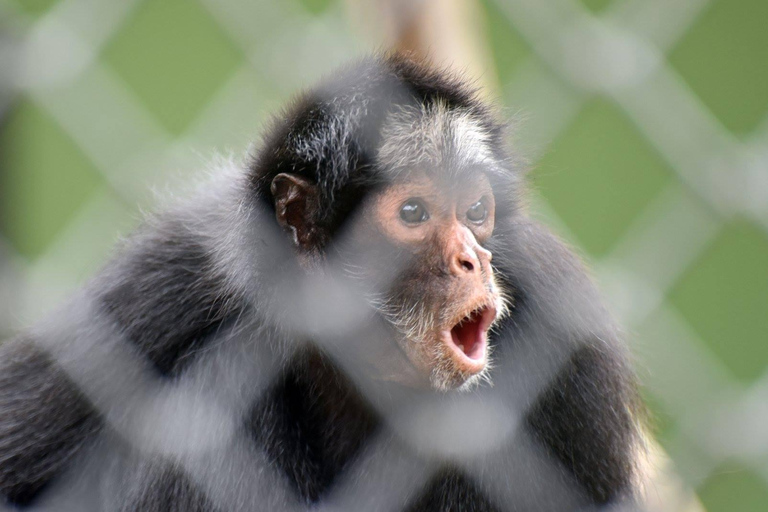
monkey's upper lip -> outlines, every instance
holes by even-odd
[[[446,340],[463,370],[473,374],[482,371],[486,363],[487,341],[487,331],[496,316],[496,310],[492,306],[484,305],[473,310],[456,323],[450,330]]]

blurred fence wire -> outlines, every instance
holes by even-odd
[[[641,367],[641,376],[657,405],[673,426],[664,445],[687,484],[698,489],[733,459],[759,479],[758,487],[768,490],[768,372],[747,382],[734,378],[718,353],[712,351],[669,297],[679,282],[729,228],[734,219],[744,219],[756,228],[763,245],[768,239],[768,117],[747,136],[737,136],[725,126],[669,62],[669,54],[715,0],[615,0],[597,15],[575,0],[489,0],[483,5],[514,31],[530,51],[499,89],[503,102],[526,115],[515,141],[534,165],[552,150],[552,146],[594,98],[606,99],[628,119],[674,175],[639,210],[609,249],[594,257],[597,277],[628,331]],[[97,174],[84,178],[94,192],[84,197],[40,251],[23,251],[0,234],[0,332],[19,329],[59,302],[104,260],[117,231],[131,228],[134,205],[152,204],[145,191],[180,179],[180,172],[199,167],[200,155],[223,149],[241,154],[255,138],[262,122],[291,92],[310,83],[336,65],[357,56],[365,38],[349,28],[345,6],[333,3],[316,12],[299,3],[202,0],[190,7],[199,11],[191,28],[166,26],[165,31],[204,29],[214,45],[224,44],[229,61],[212,63],[221,74],[190,101],[189,118],[180,120],[144,94],[139,78],[115,65],[120,58],[127,69],[149,55],[120,56],[117,40],[131,30],[147,30],[159,2],[131,0],[59,0],[38,17],[10,0],[1,0],[0,11],[4,30],[0,52],[0,116],[22,101],[49,118],[67,137]],[[568,240],[580,241],[568,218],[546,200],[546,191],[534,204]],[[382,467],[405,482],[424,471],[401,457]],[[757,328],[755,345],[768,344],[768,333]],[[757,287],[768,286],[764,273],[756,275]],[[205,482],[204,467],[190,472]],[[599,195],[583,199],[601,202]]]

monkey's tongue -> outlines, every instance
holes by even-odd
[[[451,329],[451,338],[454,344],[469,358],[473,360],[479,360],[483,358],[484,354],[485,336],[483,322],[483,316],[481,312],[474,312],[469,318],[458,324]]]

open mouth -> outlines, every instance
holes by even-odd
[[[463,369],[472,373],[480,372],[486,364],[487,340],[487,331],[496,316],[496,312],[492,307],[483,306],[474,310],[465,316],[450,329],[450,340],[447,340]]]

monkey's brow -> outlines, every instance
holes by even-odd
[[[486,160],[479,162],[473,162],[458,166],[455,172],[456,177],[458,181],[466,180],[470,182],[474,182],[483,177],[487,178],[489,173],[492,171],[494,166]]]
[[[440,176],[439,182],[439,186],[450,191],[460,197],[474,194],[479,192],[492,191],[485,167],[475,166],[474,167],[462,169],[461,171],[451,173],[444,176]]]
[[[429,179],[428,181],[417,180],[396,184],[393,193],[395,199],[404,201],[411,198],[418,198],[433,206],[444,204],[451,199],[455,199],[467,193],[472,193],[480,188],[473,185],[461,185],[450,182],[446,183]]]

